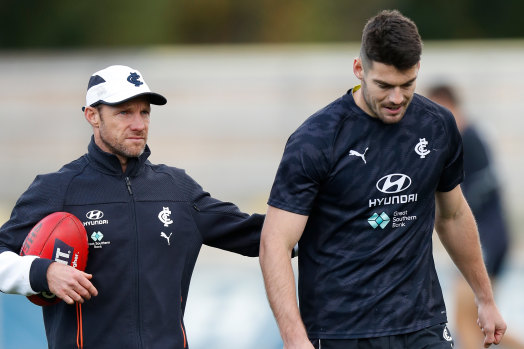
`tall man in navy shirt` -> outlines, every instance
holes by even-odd
[[[422,44],[416,25],[397,11],[383,11],[368,21],[363,31],[360,55],[354,62],[353,69],[361,84],[310,117],[290,136],[272,188],[261,240],[260,259],[269,301],[279,326],[285,349],[310,348],[452,348],[453,340],[446,326],[446,310],[432,255],[432,233],[435,228],[442,243],[473,289],[478,307],[478,323],[485,335],[484,346],[499,343],[507,327],[495,304],[489,278],[483,263],[475,221],[458,185],[463,181],[462,143],[452,113],[414,92],[419,69]],[[294,278],[289,256],[297,241],[299,245],[299,290],[300,312],[296,302]]]

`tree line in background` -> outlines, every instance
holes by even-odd
[[[524,0],[440,0],[434,1],[406,0],[191,0],[99,0],[85,1],[63,0],[0,0],[0,48],[133,47],[147,45],[161,45],[207,43],[245,43],[336,42],[359,41],[362,28],[367,19],[382,9],[398,9],[416,22],[424,40],[449,39],[524,38],[524,29],[520,18],[524,10]]]

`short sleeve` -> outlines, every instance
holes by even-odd
[[[312,122],[305,122],[288,140],[272,188],[268,205],[298,214],[309,215],[320,187],[329,174],[331,153],[330,146],[332,138],[328,133],[321,130],[330,129],[323,125]]]
[[[464,180],[463,144],[462,139],[453,116],[450,112],[444,113],[444,126],[448,141],[448,148],[447,146],[448,155],[436,191],[445,192],[452,190]]]

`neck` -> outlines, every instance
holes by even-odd
[[[115,154],[119,160],[122,168],[122,171],[124,174],[127,168],[128,158],[120,155]]]
[[[122,168],[122,173],[125,173],[127,166],[129,158],[126,156],[117,153],[105,144],[97,134],[95,134],[95,144],[103,151],[107,153],[115,155],[119,161]]]
[[[358,84],[358,88],[357,90],[353,89],[352,92],[353,97],[356,105],[367,114],[372,117],[375,117],[371,111],[368,107],[367,104],[364,99],[362,91],[362,86]]]

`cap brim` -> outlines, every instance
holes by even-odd
[[[110,102],[102,100],[99,101],[94,104],[98,104],[99,103],[114,106],[142,96],[147,96],[149,97],[149,101],[151,104],[160,105],[164,105],[167,103],[167,99],[161,95],[157,93],[151,92],[145,92],[127,98],[116,102]]]
[[[90,105],[93,106],[100,104],[103,104],[113,106],[126,102],[135,98],[143,96],[147,96],[149,97],[149,101],[151,104],[158,105],[164,105],[167,103],[167,99],[163,96],[157,93],[151,92],[144,92],[119,101],[117,102],[109,102],[102,100],[100,100]],[[82,106],[82,111],[84,111],[86,106]]]

